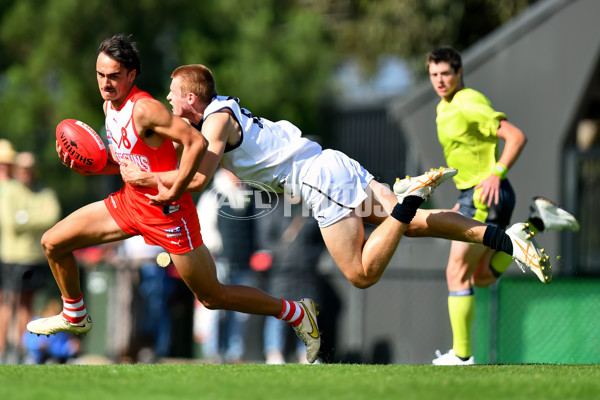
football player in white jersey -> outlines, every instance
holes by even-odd
[[[379,182],[358,163],[341,152],[321,149],[320,145],[301,136],[300,130],[288,121],[273,122],[253,115],[247,110],[240,107],[237,99],[217,95],[215,80],[210,70],[201,64],[179,66],[173,73],[168,97],[174,114],[187,119],[202,132],[209,144],[197,173],[188,187],[188,191],[203,191],[219,165],[229,170],[246,183],[277,192],[284,191],[293,196],[301,196],[318,221],[328,251],[348,280],[357,288],[368,288],[381,278],[403,235],[414,237],[429,236],[482,244],[507,253],[522,262],[536,268],[548,268],[548,256],[542,253],[525,235],[513,233],[466,218],[455,212],[418,209],[424,200],[430,196],[434,188],[457,173],[457,169],[447,168],[433,169],[420,176],[399,181],[394,186],[394,192]],[[151,174],[139,170],[135,165],[125,162],[122,166],[122,176],[128,183],[159,188],[159,194],[148,198],[158,203],[163,202],[162,191],[166,192],[174,176],[174,171]],[[378,226],[365,242],[364,222]]]
[[[223,309],[275,317],[288,322],[306,345],[308,362],[316,362],[320,346],[320,339],[314,302],[310,299],[291,301],[271,296],[256,288],[239,285],[223,285],[218,281],[214,260],[202,240],[196,207],[186,189],[207,149],[206,139],[186,122],[174,115],[161,103],[136,87],[135,80],[141,71],[141,61],[137,47],[129,35],[117,34],[103,41],[98,49],[96,67],[98,86],[104,102],[111,153],[114,157],[99,174],[115,174],[121,171],[118,161],[128,160],[133,165],[147,166],[151,175],[177,167],[178,156],[174,148],[174,142],[183,147],[178,168],[169,183],[173,185],[171,190],[149,190],[145,187],[126,185],[104,200],[89,204],[69,215],[44,234],[41,244],[63,298],[63,311],[57,315],[31,321],[26,327],[31,333],[49,335],[64,331],[85,335],[92,327],[92,320],[84,303],[74,251],[89,246],[122,240],[137,235],[142,235],[147,243],[160,246],[169,252],[171,261],[198,301],[209,309]],[[88,174],[75,166],[69,155],[57,145],[57,152],[64,165],[79,173]],[[149,205],[145,195],[165,203],[163,207]]]

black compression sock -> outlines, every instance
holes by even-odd
[[[415,196],[408,196],[404,198],[403,203],[397,203],[392,211],[391,216],[397,220],[404,223],[409,224],[415,216],[417,209],[421,206],[424,201],[421,197]]]
[[[483,241],[483,245],[484,245],[498,251],[501,251],[510,255],[514,254],[513,253],[513,246],[510,237],[506,234],[504,229],[489,225],[486,229],[484,235]]]

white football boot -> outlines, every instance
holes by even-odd
[[[316,310],[316,303],[311,299],[305,298],[297,302],[304,308],[304,316],[301,323],[298,326],[294,327],[296,334],[303,342],[306,346],[306,356],[309,363],[314,363],[317,359],[321,343],[320,333],[318,328],[317,319],[318,312]]]
[[[530,212],[529,219],[538,218],[543,222],[545,231],[552,230],[558,230],[569,229],[576,232],[580,229],[579,223],[574,216],[551,201],[541,196],[533,197],[530,207]]]
[[[458,170],[454,168],[441,167],[436,169],[432,169],[417,177],[411,177],[407,175],[404,179],[397,178],[393,188],[393,190],[397,197],[400,204],[405,197],[411,195],[420,197],[426,200],[430,197],[436,187],[458,173]]]
[[[79,335],[80,334],[86,335],[88,331],[92,329],[92,320],[90,315],[88,314],[83,321],[77,324],[73,324],[64,318],[61,314],[46,318],[41,318],[31,321],[27,325],[27,330],[33,334],[42,335],[46,335],[55,334],[59,332],[71,332]]]
[[[534,234],[529,228],[529,223],[516,223],[506,230],[506,234],[510,237],[513,245],[513,252],[512,256],[523,272],[527,268],[534,272],[541,282],[549,284],[552,279],[552,267],[550,264],[550,259],[543,248],[539,248],[537,244],[533,238]]]
[[[443,354],[437,349],[435,353],[437,358],[431,361],[433,365],[453,366],[456,365],[474,365],[475,363],[473,355],[468,360],[463,360],[455,355],[454,349],[450,349],[447,353]]]

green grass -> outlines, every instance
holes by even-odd
[[[380,399],[424,400],[431,399],[509,399],[546,400],[597,399],[600,393],[600,367],[595,365],[487,365],[468,367],[440,367],[417,365],[360,365],[346,364],[269,366],[256,364],[244,365],[196,365],[117,365],[87,366],[65,365],[39,366],[0,366],[0,399],[80,400],[103,399],[203,399],[249,400],[254,399],[325,399],[329,400]]]

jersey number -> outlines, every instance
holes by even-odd
[[[240,107],[241,111],[241,113],[247,117],[252,119],[253,123],[257,124],[261,129],[263,129],[263,125],[259,118],[254,116],[253,115],[249,110]]]
[[[127,126],[131,123],[132,119],[130,119],[125,126],[121,128],[121,135],[120,139],[118,146],[120,149],[122,144],[126,149],[131,149],[131,144],[128,138],[127,130]]]
[[[261,130],[262,128],[263,130],[263,124],[260,120],[260,118],[253,116],[253,114],[248,110],[240,106],[241,113],[245,116],[251,119],[252,119],[253,123],[257,124]],[[233,100],[239,104],[239,99],[235,97],[228,97],[228,100]]]

